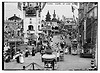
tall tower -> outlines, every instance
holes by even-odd
[[[37,11],[35,7],[36,7],[36,4],[34,3],[28,3],[30,2],[27,3],[23,2],[23,12],[24,26],[24,32],[23,30],[24,34],[24,42],[28,42],[30,36],[33,36],[31,35],[36,36],[37,34],[36,35],[37,29]]]
[[[44,7],[45,7],[46,3],[47,2],[40,3],[42,2],[18,2],[18,9],[22,11],[23,17],[23,25],[24,31],[23,29],[24,37],[24,42],[28,42],[30,38],[34,38],[33,39],[37,37],[38,37],[38,33],[41,33],[42,32],[40,28],[41,28],[41,12]]]
[[[56,17],[55,10],[54,11],[53,18],[55,18]]]
[[[55,10],[54,11],[52,22],[57,22]]]
[[[22,10],[23,14],[23,22],[24,32],[23,30],[24,36],[24,42],[29,42],[27,41],[31,38],[30,37],[37,40],[36,37],[38,37],[38,33],[40,33],[39,27],[40,29],[41,25],[41,22],[40,24],[41,20],[41,10],[44,8],[45,4],[46,3],[42,3],[42,6],[40,2],[21,2],[23,3],[18,2],[18,7],[21,11]],[[22,9],[21,8],[22,6]]]
[[[54,27],[58,26],[57,23],[56,14],[54,9],[54,12],[52,20],[52,27]]]

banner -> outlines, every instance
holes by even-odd
[[[73,6],[72,7],[72,12],[74,12],[74,10],[75,10]]]
[[[45,7],[46,3],[45,1],[42,6],[41,10]]]
[[[21,10],[22,10],[21,5],[23,4],[20,2],[18,2],[18,9]]]

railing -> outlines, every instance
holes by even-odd
[[[41,66],[36,63],[32,62],[34,63],[30,63],[29,65],[25,66],[23,66],[23,70],[27,70],[25,69],[31,66],[33,68],[31,69],[27,69],[30,70],[44,70],[44,67]],[[36,65],[38,69],[35,69],[35,67]]]

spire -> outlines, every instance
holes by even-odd
[[[50,14],[48,10],[47,16],[50,16]]]
[[[53,22],[57,22],[55,11],[54,9],[53,19],[52,20]]]
[[[54,11],[53,18],[55,18],[56,17],[55,10]]]

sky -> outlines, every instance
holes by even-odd
[[[47,3],[41,13],[41,18],[44,19],[45,19],[45,16],[47,13],[49,9],[49,11],[52,19],[53,15],[55,9],[56,17],[57,18],[58,16],[61,20],[63,14],[66,18],[72,18],[73,16],[71,5],[70,5],[67,3],[59,3],[61,4],[57,3],[59,4],[55,3]],[[14,15],[15,13],[18,17],[22,17],[20,18],[24,17],[22,16],[22,12],[17,8],[17,3],[5,3],[4,8],[4,18],[5,20],[10,17]],[[77,8],[74,13],[77,17],[78,15],[78,13]]]
[[[19,15],[22,19],[22,13],[17,7],[17,3],[5,3],[4,6],[4,18],[6,21],[6,18],[12,17],[15,13],[19,18]]]
[[[43,15],[46,15],[49,10],[51,17],[52,19],[54,11],[55,10],[56,16],[57,18],[57,16],[61,18],[62,18],[62,14],[63,15],[69,18],[72,18],[72,14],[71,7],[70,5],[58,5],[52,4],[54,5],[50,4],[52,5],[48,4],[46,4],[43,10],[41,15],[44,16],[45,19],[45,16]]]

